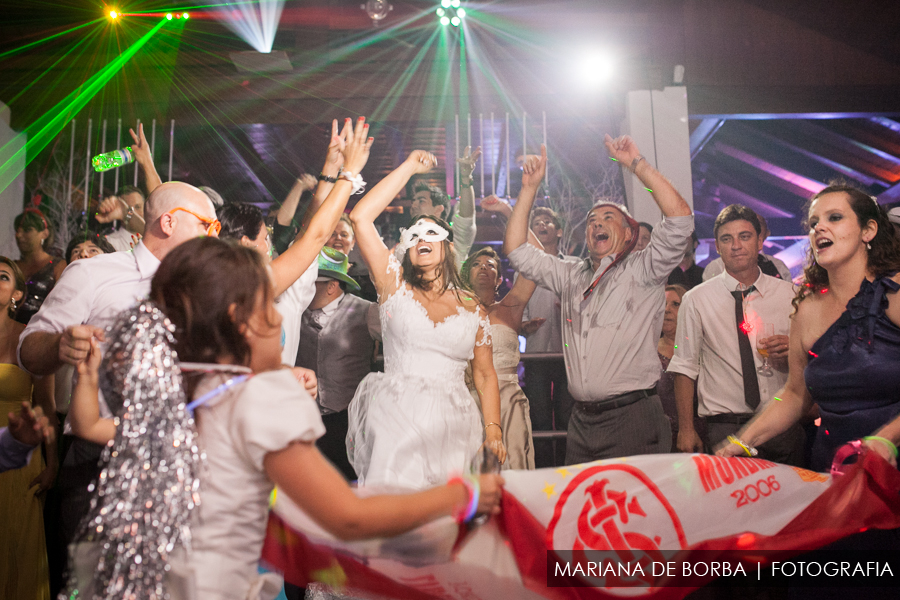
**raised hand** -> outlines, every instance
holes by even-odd
[[[135,143],[130,147],[135,156],[135,160],[143,165],[148,163],[152,163],[152,158],[150,150],[150,147],[144,134],[143,123],[138,125],[138,130],[137,134],[133,129],[129,129],[129,132]]]
[[[437,166],[437,158],[432,154],[422,150],[413,150],[405,162],[413,167],[414,174],[421,174],[426,173]]]
[[[466,146],[464,150],[463,157],[458,158],[457,162],[460,166],[460,178],[467,183],[471,183],[472,174],[473,174],[478,160],[481,156],[482,152],[480,145],[473,153],[470,152],[471,148],[470,146]]]
[[[630,136],[624,135],[614,139],[608,135],[609,134],[605,135],[604,143],[609,153],[610,157],[620,162],[626,167],[630,169],[633,167],[633,161],[639,157],[640,153],[634,141]]]
[[[128,207],[122,199],[117,196],[106,196],[97,208],[96,218],[98,223],[111,223],[114,221],[121,221],[125,219],[125,215],[128,211]]]
[[[33,407],[27,402],[22,402],[19,413],[9,412],[8,417],[8,429],[13,438],[23,444],[30,446],[36,446],[43,442],[51,442],[55,437],[55,431],[40,407]]]
[[[323,171],[326,175],[335,176],[339,173],[344,163],[344,157],[343,153],[344,147],[344,138],[339,132],[337,119],[333,119],[332,126],[331,136],[327,150],[325,164]],[[347,118],[347,123],[351,120]]]
[[[484,211],[502,214],[508,217],[512,214],[512,208],[508,201],[501,199],[495,195],[491,195],[481,200],[480,206]]]
[[[344,160],[344,170],[352,173],[358,175],[367,162],[374,138],[368,136],[369,126],[365,121],[365,117],[359,117],[354,130],[351,120],[347,119],[341,135],[344,141],[342,152]]]
[[[522,183],[522,187],[537,188],[543,180],[546,172],[546,163],[547,159],[546,146],[542,143],[540,156],[530,155],[524,157]]]
[[[66,328],[61,336],[59,344],[59,361],[77,366],[77,365],[88,358],[91,354],[92,350],[92,338],[102,341],[105,339],[104,329],[89,325],[74,325]]]
[[[302,187],[305,190],[310,190],[314,189],[317,185],[317,178],[310,174],[304,172],[298,179],[298,185]]]

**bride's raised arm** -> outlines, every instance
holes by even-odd
[[[381,239],[375,226],[374,222],[403,188],[413,175],[427,172],[436,166],[437,161],[433,154],[420,150],[414,150],[404,162],[376,185],[360,200],[350,213],[351,220],[360,252],[368,267],[373,281],[380,296],[393,279],[388,273],[388,262],[390,251]]]

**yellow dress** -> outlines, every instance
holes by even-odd
[[[26,468],[0,473],[0,598],[22,600],[49,600],[50,594],[49,589],[47,555],[45,543],[42,500],[35,496],[36,488],[30,488],[31,481],[41,473],[45,465],[40,450],[35,450]],[[18,411],[22,401],[31,401],[32,391],[32,380],[29,374],[12,364],[0,364],[0,426],[8,425],[8,413]]]

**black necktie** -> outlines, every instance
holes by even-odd
[[[755,412],[760,403],[760,394],[753,353],[748,333],[743,327],[745,322],[743,306],[744,297],[754,291],[755,287],[751,286],[743,291],[739,290],[732,292],[735,300],[735,311],[736,327],[740,352],[745,401],[748,406]]]

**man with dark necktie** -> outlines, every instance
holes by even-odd
[[[786,382],[791,305],[794,292],[792,284],[761,272],[757,259],[761,246],[761,225],[755,213],[742,205],[730,205],[718,215],[714,227],[716,246],[724,264],[724,272],[699,285],[685,295],[679,312],[674,355],[667,371],[675,373],[675,393],[679,419],[678,450],[685,452],[703,451],[704,444],[693,427],[693,398],[696,385],[699,399],[699,414],[706,421],[708,436],[707,449],[714,447],[724,440],[734,438],[733,443],[742,444],[733,435],[769,402],[779,400],[773,396]],[[798,424],[758,448],[760,457],[777,462],[800,466],[803,459],[803,433]]]

